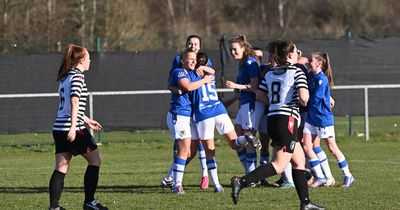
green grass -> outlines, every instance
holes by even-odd
[[[216,140],[218,168],[221,183],[225,186],[225,192],[221,194],[214,194],[211,188],[206,191],[201,191],[198,186],[200,178],[200,172],[197,160],[192,162],[187,168],[184,179],[186,195],[182,196],[173,196],[168,189],[159,186],[160,181],[169,168],[172,158],[172,142],[167,131],[138,131],[134,132],[106,132],[101,134],[104,143],[100,146],[102,161],[99,185],[96,197],[111,209],[298,209],[299,202],[294,189],[278,189],[257,187],[242,190],[240,203],[236,206],[231,202],[229,185],[231,176],[243,174],[243,170],[235,154],[219,135]],[[351,171],[356,178],[355,185],[348,189],[341,189],[337,187],[310,189],[311,199],[317,203],[325,205],[330,209],[400,209],[400,201],[398,197],[398,186],[400,186],[400,154],[398,150],[400,143],[400,132],[399,127],[394,127],[393,123],[400,122],[399,117],[378,117],[370,119],[371,135],[370,141],[366,142],[361,135],[356,135],[363,132],[363,125],[359,126],[358,121],[362,122],[362,118],[355,118],[355,135],[348,136],[347,118],[337,119],[336,124],[337,142],[348,160]],[[19,134],[17,135],[0,135],[0,209],[46,209],[48,205],[48,182],[54,167],[54,146],[49,144],[52,140],[51,134]],[[83,197],[83,177],[86,166],[86,162],[80,157],[75,157],[72,162],[65,180],[65,188],[61,198],[61,205],[68,209],[81,209]],[[331,168],[337,182],[341,182],[342,177],[332,155],[329,155]],[[270,179],[276,180],[277,176]]]

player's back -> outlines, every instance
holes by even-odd
[[[293,66],[285,66],[283,67],[279,67],[273,68],[266,74],[264,82],[268,88],[269,102],[270,102],[269,111],[269,116],[279,114],[290,115],[294,114],[298,119],[299,105],[299,98],[297,92],[297,88],[305,85],[306,88],[307,84],[305,76],[301,69],[297,68]]]

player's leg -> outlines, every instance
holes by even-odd
[[[174,185],[172,188],[172,192],[179,195],[184,193],[182,185],[183,176],[185,169],[187,159],[190,155],[191,136],[190,117],[186,116],[174,115],[172,113],[168,113],[167,119],[167,123],[171,134],[174,140],[177,145],[177,154],[174,159],[173,168],[173,179]]]
[[[296,143],[295,149],[294,149],[292,158],[291,160],[293,168],[292,174],[293,176],[293,180],[295,185],[296,191],[300,201],[300,209],[325,209],[324,207],[311,203],[311,201],[309,197],[309,191],[307,181],[304,175],[305,171],[305,156],[300,144]]]
[[[200,188],[204,190],[208,188],[209,182],[208,172],[205,151],[199,136],[199,129],[197,128],[197,124],[195,123],[193,119],[191,121],[191,136],[192,134],[191,154],[187,161],[187,163],[196,156],[197,151],[198,153],[199,164],[201,171],[201,175],[202,173],[200,184]]]
[[[189,138],[184,138],[186,139],[181,139],[176,141],[178,147],[178,151],[177,156],[174,160],[173,174],[174,186],[172,190],[173,193],[178,194],[184,194],[182,183],[185,170],[186,162],[187,159],[190,155],[190,151],[191,139]]]
[[[59,206],[59,202],[62,192],[64,185],[64,179],[69,167],[70,162],[72,158],[72,154],[69,150],[69,142],[67,139],[67,132],[57,131],[53,131],[53,135],[55,146],[55,167],[49,182],[49,189],[50,205],[49,209],[57,209],[58,207],[63,208]]]
[[[261,180],[277,174],[278,173],[282,173],[285,168],[289,162],[292,156],[292,150],[294,149],[296,140],[291,139],[289,134],[288,125],[288,116],[283,116],[277,115],[275,116],[270,116],[268,119],[268,130],[271,136],[273,149],[272,160],[271,162],[264,165],[259,166],[253,171],[249,173],[242,177],[235,176],[231,178],[232,189],[232,193],[231,195],[234,203],[237,204],[239,197],[240,190],[245,187],[247,187],[252,183],[256,183]],[[297,129],[297,122],[296,122],[290,126],[295,126]],[[286,152],[289,150],[290,152]]]
[[[305,123],[305,125],[303,133],[303,147],[304,151],[307,156],[311,169],[316,177],[313,182],[310,186],[313,187],[317,187],[326,184],[326,179],[324,174],[323,174],[319,159],[318,158],[313,149],[313,143],[312,143],[317,136],[316,129],[315,127],[307,123]]]
[[[88,130],[84,129],[84,130],[77,132],[75,142],[79,152],[86,160],[88,164],[85,172],[84,179],[84,187],[85,197],[83,205],[83,209],[87,210],[98,209],[103,210],[107,210],[108,208],[104,206],[97,200],[96,200],[94,196],[96,192],[98,184],[99,176],[99,171],[101,163],[101,160],[97,146],[93,138]]]
[[[245,134],[250,134],[254,136],[255,137],[259,126],[260,120],[264,112],[265,106],[261,103],[257,101],[255,102],[242,105],[247,109],[247,114],[244,118],[243,116],[244,122],[242,123],[242,127]],[[247,173],[253,171],[257,166],[257,153],[256,148],[259,149],[261,148],[261,143],[257,142],[255,146],[252,142],[246,146],[246,161]]]
[[[247,112],[245,112],[245,107],[241,106],[238,111],[235,121],[234,128],[237,135],[240,136],[244,135],[243,128],[242,130],[243,117],[247,115]],[[246,173],[247,173],[246,160],[246,149],[244,148],[236,149],[237,155],[242,165],[245,172]]]
[[[313,150],[317,156],[320,162],[321,168],[324,174],[327,179],[325,186],[334,186],[335,184],[335,180],[331,172],[331,171],[326,153],[324,151],[320,145],[320,138],[317,136],[314,141],[313,144]]]
[[[66,174],[68,170],[69,164],[73,154],[66,152],[62,153],[59,153],[55,155],[55,168],[49,182],[49,188],[50,204],[50,208],[56,209],[59,205],[59,201],[61,196],[64,185],[64,179]]]
[[[353,183],[355,180],[349,169],[348,163],[344,155],[336,144],[335,137],[331,137],[333,138],[328,138],[326,141],[327,146],[334,156],[336,157],[338,165],[341,171],[344,176],[343,182],[341,185],[341,187],[350,187]]]

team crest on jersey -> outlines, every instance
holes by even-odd
[[[179,72],[178,75],[178,77],[182,77],[185,76],[185,72]]]
[[[321,85],[323,81],[321,80],[319,80],[319,85]]]
[[[250,60],[248,60],[247,63],[250,64],[253,62]]]

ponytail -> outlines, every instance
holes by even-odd
[[[332,89],[334,85],[333,77],[332,73],[332,69],[331,67],[329,55],[327,53],[315,52],[316,53],[312,53],[312,54],[317,60],[322,62],[322,70],[327,77],[328,78],[329,86]]]
[[[69,44],[65,51],[61,64],[58,71],[57,77],[57,81],[60,81],[71,69],[73,67],[77,66],[84,57],[86,52],[87,52],[87,48],[80,46],[72,44]]]

